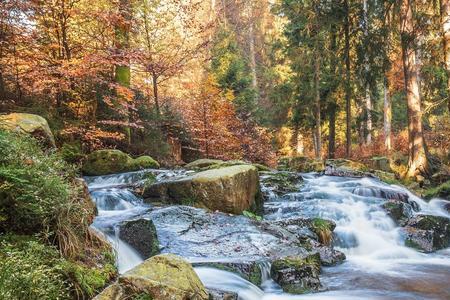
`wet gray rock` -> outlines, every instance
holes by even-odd
[[[290,193],[298,192],[303,181],[303,179],[299,173],[277,171],[279,172],[260,172],[260,182],[262,186],[262,190],[265,195],[271,192],[278,196],[284,195]]]
[[[379,187],[358,187],[354,189],[353,189],[352,193],[356,195],[367,197],[373,197],[385,199],[390,200],[398,200],[404,202],[408,202],[409,198],[408,194],[392,189],[387,188],[383,189]]]
[[[413,207],[408,203],[403,202],[399,200],[387,200],[382,206],[382,207],[386,212],[393,220],[396,224],[400,226],[404,226],[413,215]]]
[[[203,262],[192,262],[193,267],[209,267],[226,271],[234,273],[257,286],[260,286],[262,283],[262,271],[261,269],[263,262],[255,261],[244,261],[225,261]]]
[[[238,300],[238,294],[234,292],[223,291],[211,289],[208,289],[209,295],[209,300]]]
[[[186,206],[172,206],[155,210],[148,215],[153,221],[158,231],[158,237],[164,253],[172,253],[192,258],[205,258],[217,260],[226,259],[248,260],[271,259],[292,255],[300,255],[308,252],[291,233],[291,238],[286,238],[259,226],[260,222],[241,216],[233,216],[222,213],[211,213],[204,210]]]
[[[450,246],[450,219],[442,216],[422,215],[417,215],[409,220],[406,227],[403,229],[406,236],[405,241],[405,245],[427,253],[443,249]]]
[[[294,294],[301,294],[320,290],[322,286],[319,279],[320,269],[320,264],[318,255],[311,255],[313,256],[301,257],[287,257],[274,261],[272,264],[270,273],[273,280],[281,286],[284,292]]]
[[[131,246],[145,259],[155,255],[159,254],[159,243],[158,238],[155,227],[152,221],[147,219],[138,219],[124,222],[119,225],[119,238]]]
[[[326,266],[334,266],[343,263],[343,262],[346,258],[345,254],[339,251],[332,248],[332,247],[323,246],[319,246],[315,248],[319,255],[321,265]]]

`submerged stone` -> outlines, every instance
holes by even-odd
[[[228,261],[220,262],[222,261],[208,262],[201,262],[193,263],[193,267],[209,267],[226,271],[234,273],[257,286],[260,286],[262,283],[262,276],[261,263],[257,261],[245,261],[239,260],[241,261],[236,261],[232,262]]]
[[[417,215],[409,220],[404,230],[406,235],[405,245],[427,253],[443,249],[450,246],[450,219],[442,216],[422,215]]]
[[[319,257],[316,255],[305,257],[294,257],[296,256],[282,258],[273,262],[272,264],[270,273],[273,280],[281,286],[284,292],[294,294],[301,294],[314,291],[318,291],[322,287],[319,279],[320,267]]]
[[[119,225],[119,238],[134,248],[142,257],[142,258],[146,259],[159,253],[159,243],[157,235],[156,229],[152,221],[147,219],[138,219],[124,222]]]
[[[278,196],[284,195],[290,193],[298,192],[303,181],[303,179],[301,175],[297,173],[280,171],[278,172],[264,172],[260,174],[260,182],[263,187],[263,191],[275,193]]]
[[[404,226],[412,216],[413,214],[413,208],[409,203],[400,201],[401,200],[387,200],[382,206],[382,207],[386,212],[393,220],[396,224],[400,226]]]

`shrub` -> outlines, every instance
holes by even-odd
[[[0,130],[0,234],[6,233],[10,236],[22,235],[22,238],[0,238],[0,299],[63,299],[67,298],[84,299],[90,298],[117,275],[112,250],[109,244],[89,227],[95,215],[95,206],[90,198],[88,190],[83,180],[77,179],[75,169],[62,160],[56,153],[44,153],[32,138],[18,135]],[[18,294],[13,291],[23,291]],[[36,237],[31,238],[25,235]]]
[[[48,246],[34,239],[27,237],[10,237],[0,240],[0,299],[28,299],[33,300],[44,299],[69,299],[69,284],[65,281],[61,271],[63,260],[59,258],[59,253],[54,247]]]

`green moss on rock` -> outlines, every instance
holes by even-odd
[[[82,170],[85,175],[97,176],[118,173],[135,171],[150,168],[159,168],[159,164],[155,160],[148,156],[142,156],[135,159],[132,158],[127,154],[119,150],[113,149],[104,149],[95,151],[88,155],[83,164]]]
[[[133,269],[127,272],[119,278],[119,283],[122,287],[131,289],[137,293],[145,293],[154,299],[163,300],[182,299],[205,300],[209,300],[209,295],[199,278],[190,264],[183,259],[175,255],[169,254],[165,254],[152,257]]]
[[[426,191],[424,197],[427,199],[437,198],[441,198],[445,199],[450,200],[450,181],[448,181],[436,187],[430,189]]]

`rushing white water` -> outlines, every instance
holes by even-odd
[[[296,296],[283,293],[278,285],[270,279],[270,264],[263,264],[263,284],[258,287],[232,273],[211,268],[195,268],[207,288],[237,292],[240,300],[350,299],[450,299],[450,290],[448,279],[450,275],[450,249],[444,250],[434,254],[423,254],[404,246],[404,238],[399,229],[381,207],[385,200],[382,196],[388,194],[395,198],[407,194],[410,200],[415,201],[420,209],[419,213],[450,217],[449,212],[443,208],[450,202],[437,199],[426,202],[399,186],[390,186],[372,178],[351,178],[322,176],[318,177],[313,174],[304,174],[305,183],[299,192],[280,197],[272,193],[270,200],[265,204],[266,220],[281,219],[297,216],[318,217],[335,220],[336,247],[347,255],[346,263],[336,267],[324,268],[321,280],[327,291],[315,294]],[[139,172],[88,178],[90,190],[100,212],[93,225],[105,233],[111,241],[118,254],[118,266],[121,273],[142,262],[142,258],[129,246],[117,238],[115,228],[120,222],[134,218],[147,212],[150,207],[146,205],[126,187],[143,179],[146,173],[153,172],[157,175],[158,180],[179,175],[179,172],[150,170]],[[254,245],[264,246],[264,237],[252,235]],[[175,223],[172,230],[178,230]],[[207,261],[208,257],[201,258]]]

